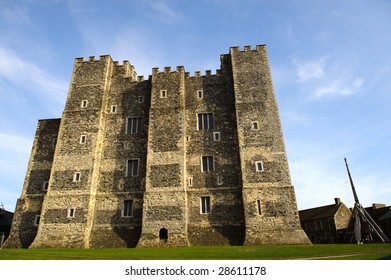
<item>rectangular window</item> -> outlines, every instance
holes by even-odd
[[[112,105],[110,109],[111,114],[112,113],[116,113],[117,111],[117,105]]]
[[[75,217],[75,213],[76,209],[72,207],[70,208],[68,208],[68,210],[67,217],[69,218],[73,218]]]
[[[80,144],[85,144],[86,142],[86,135],[81,135],[80,138]]]
[[[212,156],[202,156],[202,172],[207,172],[214,171],[214,157]]]
[[[220,141],[221,138],[220,135],[221,137],[220,133],[221,132],[213,132],[213,137],[214,141]]]
[[[209,130],[214,128],[214,122],[213,113],[199,113],[198,115],[197,113],[198,123],[198,130]]]
[[[38,226],[40,222],[40,215],[36,215],[34,221],[34,226]]]
[[[42,186],[42,190],[45,191],[49,190],[48,189],[49,182],[48,181],[44,181]]]
[[[260,216],[262,212],[261,209],[261,201],[259,200],[257,200],[257,207],[258,213]]]
[[[262,172],[264,170],[263,166],[263,162],[261,161],[257,161],[255,162],[256,172]]]
[[[201,99],[203,98],[203,90],[197,90],[197,97]]]
[[[141,117],[127,117],[126,122],[126,134],[136,134],[140,132],[141,131],[142,119]]]
[[[82,100],[81,103],[81,108],[87,108],[88,104],[88,100]]]
[[[74,172],[73,180],[74,182],[78,182],[81,181],[81,172],[76,172],[75,174]]]
[[[160,93],[160,97],[163,98],[167,98],[167,90],[161,90]]]
[[[258,130],[259,128],[258,121],[254,121],[253,123],[252,121],[252,129],[254,130]]]
[[[122,217],[132,217],[133,215],[133,200],[124,200],[123,202]]]
[[[210,196],[202,196],[200,202],[201,202],[201,206],[200,208],[201,214],[209,214],[211,209],[210,204]]]
[[[129,177],[136,177],[138,176],[139,166],[139,159],[132,159],[127,161],[126,176]]]

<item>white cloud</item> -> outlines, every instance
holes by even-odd
[[[149,16],[156,20],[167,23],[174,23],[179,21],[182,20],[182,15],[171,7],[170,7],[166,1],[158,0],[156,1],[148,1],[148,4],[151,9],[152,7],[153,13],[148,14],[150,15]]]
[[[308,81],[312,79],[320,79],[324,77],[325,75],[325,57],[312,61],[302,62],[295,60],[294,63],[296,65],[297,69],[298,82],[303,83]]]
[[[39,98],[43,98],[47,101],[52,101],[63,104],[67,93],[68,87],[67,83],[53,76],[47,72],[41,69],[33,63],[21,58],[11,50],[4,48],[0,48],[0,82],[4,84],[6,80],[15,87],[21,87],[33,93],[39,94]]]
[[[326,97],[341,96],[348,96],[356,94],[361,87],[362,87],[364,83],[364,79],[362,78],[356,78],[352,80],[346,79],[348,80],[337,79],[326,85],[321,85],[314,90],[314,96],[312,96],[316,99],[321,99]]]
[[[325,55],[318,59],[305,61],[297,59],[292,60],[296,68],[297,83],[301,86],[303,91],[304,91],[310,96],[310,100],[317,100],[341,96],[350,96],[358,93],[360,89],[364,86],[364,78],[359,77],[355,72],[343,59],[337,60],[336,55]]]

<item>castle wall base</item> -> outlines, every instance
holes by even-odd
[[[249,245],[272,244],[302,244],[311,245],[311,243],[304,231],[300,228],[301,229],[285,230],[287,229],[265,231],[263,232],[247,232],[245,241],[243,245]]]

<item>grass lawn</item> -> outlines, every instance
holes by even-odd
[[[317,245],[271,245],[249,246],[222,246],[167,248],[132,248],[88,249],[0,249],[0,260],[93,260],[97,259],[120,260],[139,260],[141,259],[152,260],[242,260],[273,259],[271,260],[284,259],[334,259],[339,260],[343,259],[354,260],[372,260],[376,259],[391,260],[391,243],[384,244],[339,244]]]

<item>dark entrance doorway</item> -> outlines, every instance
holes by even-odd
[[[167,241],[168,237],[168,230],[165,228],[161,228],[159,232],[159,239],[162,240]]]

